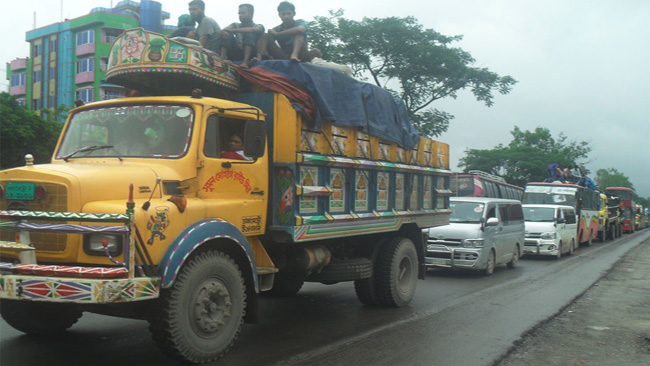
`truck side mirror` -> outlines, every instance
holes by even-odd
[[[256,158],[263,156],[265,151],[266,137],[266,126],[265,121],[259,120],[248,120],[245,122],[244,137],[244,154],[249,157]]]
[[[557,219],[557,223],[561,224],[566,223],[566,219],[562,217],[561,217]]]

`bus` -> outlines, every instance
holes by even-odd
[[[598,234],[599,228],[599,209],[600,195],[598,191],[594,191],[588,188],[568,183],[551,183],[531,182],[526,185],[523,200],[523,204],[538,204],[561,205],[567,205],[575,208],[578,224],[577,240],[579,244],[586,243],[588,247]]]
[[[604,189],[606,194],[618,197],[622,211],[622,230],[626,233],[632,233],[635,231],[636,205],[635,201],[636,193],[632,188],[624,187],[608,187]]]
[[[503,177],[497,176],[484,172],[476,170],[471,170],[466,173],[456,173],[451,177],[450,188],[454,196],[459,197],[485,197],[494,198],[515,199],[521,201],[525,190],[521,187],[507,183]]]

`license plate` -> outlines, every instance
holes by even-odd
[[[6,199],[11,200],[34,200],[34,182],[7,182],[5,195]]]

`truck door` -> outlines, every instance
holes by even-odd
[[[243,155],[242,147],[234,143],[238,140],[243,140],[245,119],[232,118],[214,114],[208,117],[204,130],[204,137],[199,154],[199,197],[206,200],[206,217],[221,218],[238,227],[246,236],[263,234],[266,222],[266,210],[269,191],[268,186],[268,153],[257,159],[251,159]],[[247,141],[241,141],[244,145]]]

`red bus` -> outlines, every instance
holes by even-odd
[[[454,196],[459,197],[479,197],[500,198],[522,200],[524,189],[521,187],[507,183],[503,177],[496,176],[488,173],[476,170],[471,170],[467,173],[456,173],[451,177],[450,188]]]
[[[609,195],[615,196],[619,199],[621,208],[623,212],[622,231],[628,233],[633,233],[635,229],[636,204],[634,200],[637,195],[633,189],[626,187],[605,187],[605,193]]]

